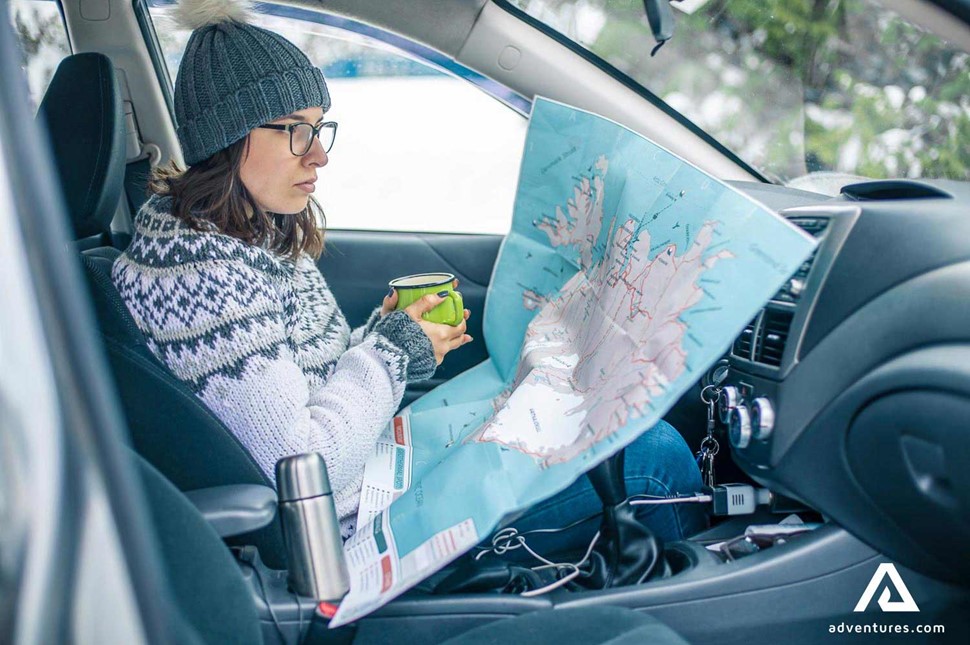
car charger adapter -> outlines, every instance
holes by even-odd
[[[748,484],[723,484],[714,487],[711,492],[713,507],[713,515],[718,516],[727,516],[751,514],[755,512],[758,505],[766,505],[770,503],[771,497],[771,492],[763,488],[756,488]]]

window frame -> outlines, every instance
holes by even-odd
[[[258,6],[257,13],[277,17],[298,20],[340,29],[373,39],[391,47],[404,57],[410,57],[440,72],[470,83],[476,88],[524,117],[528,117],[531,112],[532,100],[523,96],[501,83],[479,73],[472,69],[429,47],[389,31],[352,19],[320,11],[262,1]],[[146,42],[150,44],[149,50],[167,101],[172,120],[177,125],[172,97],[172,79],[150,15],[150,7],[167,7],[177,4],[172,0],[132,0]]]
[[[45,534],[36,544],[28,544],[32,590],[18,599],[15,620],[27,618],[30,628],[44,640],[62,642],[78,635],[77,609],[85,599],[77,596],[84,542],[78,539],[80,531],[109,530],[117,536],[120,549],[109,556],[119,558],[120,568],[104,572],[106,588],[133,595],[133,619],[147,643],[171,643],[172,605],[146,515],[143,495],[127,455],[124,420],[106,371],[106,359],[95,341],[93,318],[75,256],[67,252],[68,220],[61,192],[49,188],[58,184],[44,130],[30,112],[16,50],[20,45],[9,26],[0,24],[0,157],[5,165],[0,170],[0,191],[6,207],[2,216],[17,233],[7,241],[24,254],[13,258],[14,276],[25,271],[28,276],[21,299],[29,311],[25,325],[26,351],[44,359],[47,364],[36,368],[42,382],[32,383],[33,391],[47,393],[52,424],[29,433],[38,456],[56,475],[47,504],[37,508],[42,511],[30,529],[35,538]]]
[[[150,14],[150,5],[155,4],[149,0],[132,0],[132,7],[155,72],[155,76],[165,100],[167,109],[173,126],[177,127],[177,121],[175,116],[173,86],[163,50]],[[170,6],[176,4],[174,1],[164,3],[156,3],[160,6]]]

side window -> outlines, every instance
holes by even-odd
[[[66,31],[57,3],[52,0],[9,0],[9,17],[20,42],[22,59],[21,65],[25,72],[28,82],[31,102],[35,110],[40,104],[49,83],[60,61],[71,53]]]
[[[333,102],[326,118],[339,122],[338,135],[327,166],[320,171],[316,197],[325,210],[328,228],[342,229],[464,233],[506,233],[510,225],[515,188],[527,123],[528,101],[494,82],[461,68],[437,53],[396,36],[350,20],[277,5],[261,4],[255,23],[281,34],[299,46],[324,72]],[[163,0],[153,0],[150,9],[173,81],[189,33],[176,30]]]

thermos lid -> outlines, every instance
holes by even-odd
[[[320,454],[315,452],[286,457],[279,460],[276,466],[276,477],[279,501],[284,502],[310,498],[328,494],[332,492],[324,459]]]

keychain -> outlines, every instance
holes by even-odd
[[[707,416],[706,437],[702,440],[699,451],[694,455],[701,473],[704,486],[710,488],[715,487],[714,458],[719,450],[719,445],[713,434],[715,427],[715,407],[721,393],[720,388],[714,385],[709,385],[701,391],[701,400],[707,407]]]

